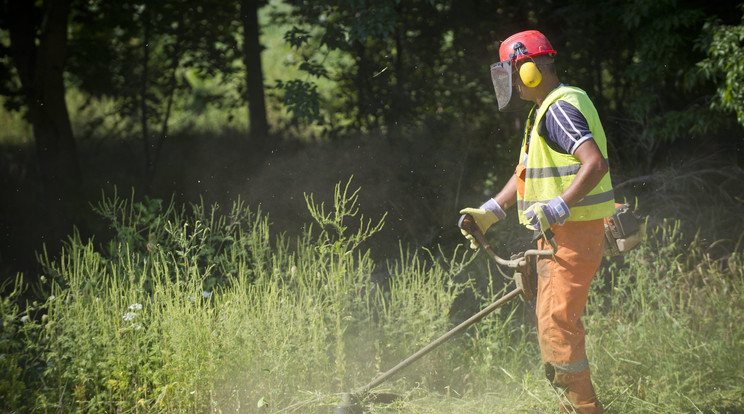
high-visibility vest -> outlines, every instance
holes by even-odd
[[[551,104],[559,100],[569,103],[578,109],[586,119],[593,138],[605,159],[607,159],[607,147],[605,134],[595,107],[584,91],[575,87],[561,86],[550,92],[539,108],[534,119],[534,127],[530,127],[529,121],[525,129],[525,136],[520,153],[520,162],[524,164],[525,170],[524,182],[517,194],[517,205],[520,224],[528,224],[523,211],[536,202],[546,203],[564,192],[575,178],[582,163],[574,156],[557,152],[549,147],[545,138],[538,134],[538,126]],[[567,221],[586,221],[608,217],[615,213],[614,196],[609,171],[595,187],[575,205],[570,208],[571,214]]]

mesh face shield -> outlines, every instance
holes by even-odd
[[[520,110],[526,106],[527,102],[520,99],[518,89],[514,88],[512,79],[513,73],[513,60],[506,60],[495,63],[490,66],[491,76],[498,103],[499,110],[504,112]]]

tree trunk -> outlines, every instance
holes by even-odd
[[[354,49],[357,54],[354,59],[357,61],[357,70],[355,80],[355,86],[357,93],[357,120],[358,128],[364,128],[365,126],[369,126],[370,120],[367,99],[367,61],[365,53],[366,51],[364,44],[359,40],[354,41]]]
[[[261,61],[261,48],[259,35],[258,12],[258,0],[240,0],[240,7],[241,19],[244,33],[243,52],[244,64],[246,68],[246,98],[249,108],[250,136],[255,141],[268,139],[269,130],[268,126],[265,103],[263,75]]]
[[[143,33],[142,48],[143,53],[142,58],[142,71],[140,81],[140,118],[143,149],[144,162],[145,184],[148,190],[154,175],[154,166],[150,155],[151,151],[150,136],[148,121],[149,116],[148,112],[147,97],[149,69],[150,16],[149,3],[145,1],[142,16]]]
[[[81,198],[80,188],[82,180],[74,138],[65,99],[65,90],[63,78],[64,66],[67,49],[67,28],[71,0],[47,0],[43,2],[39,23],[36,19],[39,11],[30,0],[11,0],[6,3],[11,44],[11,54],[20,78],[29,120],[32,125],[48,217],[50,221],[48,228],[50,238],[60,237],[71,230],[70,226],[79,213],[77,208]]]
[[[394,70],[393,72],[396,79],[396,84],[391,94],[390,109],[386,115],[387,128],[390,133],[400,129],[399,121],[404,118],[404,113],[408,112],[409,106],[407,100],[409,95],[405,92],[408,87],[407,82],[407,69],[404,65],[404,57],[405,51],[403,41],[406,30],[405,26],[406,22],[405,18],[401,17],[400,23],[396,24],[394,35],[395,45]],[[401,16],[401,6],[399,3],[394,6],[397,16]],[[391,133],[387,135],[391,138]]]

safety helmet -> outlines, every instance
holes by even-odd
[[[529,30],[517,33],[511,36],[501,43],[499,50],[499,56],[501,61],[511,60],[516,63],[526,58],[532,57],[544,54],[556,54],[548,39],[540,32],[536,30]]]
[[[490,66],[492,80],[496,94],[500,111],[506,111],[515,110],[520,108],[517,90],[512,86],[512,75],[517,63],[525,59],[530,59],[536,56],[546,54],[553,55],[557,53],[544,35],[536,30],[529,30],[514,34],[501,43],[499,50],[500,61]],[[519,69],[519,75],[523,83],[529,87],[536,87],[542,81],[542,75],[534,62],[524,62]]]

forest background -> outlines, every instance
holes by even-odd
[[[314,217],[305,195],[332,203],[331,188],[352,178],[365,217],[385,218],[385,225],[367,242],[378,262],[398,257],[400,248],[449,251],[463,242],[456,225],[459,208],[478,205],[497,191],[514,170],[525,113],[498,113],[488,66],[497,60],[499,42],[517,31],[535,27],[547,35],[556,50],[560,80],[586,90],[597,107],[608,137],[611,172],[617,200],[626,200],[654,226],[673,220],[700,245],[715,246],[718,240],[738,240],[744,230],[744,20],[744,7],[736,2],[653,0],[615,1],[537,1],[415,0],[299,1],[215,0],[146,1],[4,0],[0,22],[0,91],[3,101],[0,141],[0,271],[7,291],[20,273],[33,284],[74,240],[119,241],[121,228],[105,214],[106,199],[123,196],[155,215],[169,202],[227,206],[238,200],[268,213],[273,232],[296,237]],[[512,248],[530,237],[510,221],[493,239],[500,248]]]
[[[198,2],[103,2],[51,1],[39,3],[7,1],[2,11],[2,89],[4,95],[2,153],[0,262],[4,275],[34,267],[34,253],[44,242],[54,251],[73,225],[89,236],[102,230],[87,206],[104,192],[137,190],[135,196],[224,203],[239,196],[252,205],[262,204],[284,230],[307,220],[302,194],[329,188],[353,175],[366,190],[362,195],[368,214],[390,213],[385,233],[412,245],[431,247],[458,238],[451,224],[462,206],[478,204],[494,193],[513,171],[524,113],[498,113],[487,67],[497,59],[499,41],[519,29],[540,28],[557,48],[561,81],[586,89],[597,106],[609,139],[612,176],[619,200],[637,200],[636,210],[656,217],[683,218],[691,228],[699,227],[712,238],[732,236],[742,229],[741,204],[742,118],[741,7],[733,2],[669,1],[597,2],[422,1],[292,2],[217,1],[206,8]]]

